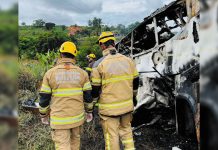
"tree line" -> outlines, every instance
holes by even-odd
[[[88,20],[88,26],[84,27],[82,32],[81,30],[81,34],[94,35],[98,36],[103,31],[114,31],[119,34],[124,35],[128,34],[130,32],[138,25],[139,25],[139,22],[137,22],[130,24],[126,26],[122,24],[119,24],[116,26],[111,25],[111,26],[103,24],[103,22],[101,18],[94,17],[93,19]],[[40,19],[36,19],[38,20],[34,20],[31,26],[34,27],[39,28],[43,28],[43,27],[47,30],[52,30],[56,25],[55,23],[49,22],[44,21],[46,20]],[[61,26],[64,31],[66,28],[66,26],[64,25],[58,25]],[[24,22],[21,23],[22,26],[26,26],[26,23]],[[76,24],[74,25],[70,25],[73,26],[79,26]]]
[[[120,37],[124,36],[127,34],[135,27],[140,23],[136,22],[127,26],[120,24],[116,26],[111,26],[103,24],[102,18],[95,17],[87,21],[88,25],[84,26],[73,25],[69,26],[61,25],[57,25],[51,22],[47,22],[42,19],[38,19],[33,21],[32,25],[28,25],[24,22],[21,23],[21,26],[19,26],[19,58],[30,59],[37,59],[38,54],[46,54],[49,52],[57,52],[61,44],[66,41],[73,41],[77,45],[80,52],[78,58],[81,62],[79,63],[83,66],[85,65],[84,60],[86,55],[93,52],[100,57],[100,51],[98,45],[95,45],[98,37],[102,31],[112,31]],[[76,32],[72,34],[68,29],[80,29],[74,31]]]

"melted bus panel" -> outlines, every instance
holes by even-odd
[[[147,17],[130,33],[119,42],[116,45],[118,52],[134,59],[140,74],[140,86],[138,92],[138,104],[135,108],[135,111],[141,107],[148,109],[163,107],[167,108],[171,107],[175,109],[175,116],[177,131],[178,133],[196,136],[195,124],[195,119],[199,113],[198,109],[199,99],[199,35],[199,4],[197,0],[177,0],[157,10]],[[185,110],[187,112],[182,112],[181,110]]]

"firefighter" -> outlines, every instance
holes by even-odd
[[[87,112],[89,117],[92,112],[93,107],[92,103],[91,90],[91,86],[88,75],[86,72],[75,65],[76,60],[77,52],[76,46],[71,42],[65,42],[61,45],[60,52],[61,57],[58,61],[56,66],[46,72],[43,81],[40,91],[40,101],[39,103],[40,107],[39,109],[41,118],[43,123],[47,123],[48,119],[50,119],[50,125],[52,129],[52,138],[55,144],[56,149],[61,150],[80,150],[80,131],[85,119],[85,115]]]
[[[86,56],[88,57],[86,57],[88,61],[89,64],[88,67],[85,68],[85,69],[87,72],[89,76],[90,76],[92,69],[93,65],[95,62],[96,57],[94,53],[93,55],[92,53],[88,55]]]
[[[123,55],[118,53],[115,47],[115,38],[112,32],[102,32],[98,40],[98,43],[101,48],[103,53],[103,57],[96,61],[92,69],[91,79],[92,89],[92,95],[93,99],[98,101],[99,113],[101,120],[101,124],[103,129],[105,141],[105,150],[120,150],[119,140],[121,140],[125,150],[135,150],[133,137],[131,127],[132,113],[135,105],[137,104],[136,97],[139,81],[138,73],[136,69],[135,65],[131,59]]]

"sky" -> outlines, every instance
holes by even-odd
[[[17,1],[18,0],[0,0],[0,9],[3,10],[7,10],[11,8]]]
[[[112,25],[122,24],[127,25],[133,23],[137,21],[141,22],[143,19],[158,8],[163,6],[169,3],[174,0],[107,0],[109,1],[103,0],[19,0],[19,23],[25,22],[28,25],[33,23],[33,20],[39,19],[43,19],[47,22],[51,22],[55,23],[59,25],[71,25],[75,24],[80,25],[88,25],[88,20],[97,17],[102,19],[103,24]],[[12,0],[2,0],[5,1],[14,1]]]

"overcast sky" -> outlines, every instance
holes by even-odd
[[[47,22],[53,22],[60,25],[64,24],[65,25],[71,25],[75,24],[80,25],[87,25],[89,19],[91,19],[94,17],[102,18],[103,23],[109,25],[113,25],[122,24],[127,25],[132,23],[136,21],[142,21],[144,17],[145,17],[158,8],[172,1],[173,0],[107,0],[109,1],[101,0],[19,0],[19,23],[24,22],[27,24],[32,24],[33,20],[39,19],[43,19]]]
[[[11,8],[17,1],[18,0],[0,0],[0,9],[5,10],[7,10]]]

